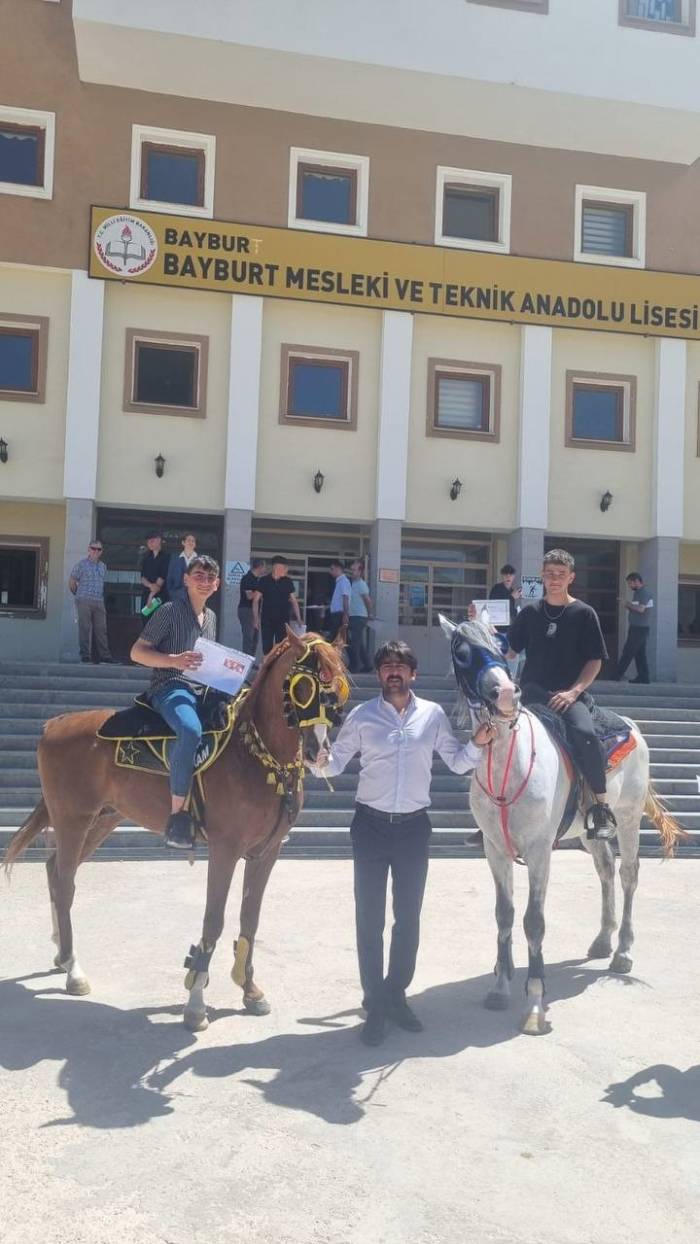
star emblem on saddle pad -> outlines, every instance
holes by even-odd
[[[121,753],[123,763],[130,765],[134,765],[139,755],[139,747],[132,741],[122,745]]]

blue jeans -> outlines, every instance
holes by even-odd
[[[153,706],[175,732],[176,739],[170,750],[170,788],[172,797],[184,797],[188,794],[193,777],[195,755],[202,737],[202,728],[196,709],[197,698],[192,690],[179,684],[168,684],[150,693],[150,699]]]

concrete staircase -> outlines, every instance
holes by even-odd
[[[143,670],[132,666],[0,663],[0,850],[40,797],[34,750],[44,722],[53,715],[87,708],[128,706],[146,682]],[[596,687],[597,701],[634,719],[640,726],[650,747],[653,779],[658,793],[692,838],[682,849],[683,854],[700,854],[700,796],[696,774],[700,774],[700,686],[658,683],[648,687],[600,683]],[[331,791],[325,782],[308,777],[305,807],[285,849],[287,855],[349,855],[349,832],[359,766],[356,760],[344,774],[333,779]],[[452,775],[437,758],[434,766],[432,819],[434,827],[433,854],[458,856],[476,853],[464,843],[465,833],[474,828],[467,797],[469,778]],[[124,825],[111,836],[101,855],[106,856],[151,857],[163,851],[159,839],[136,826]],[[441,703],[449,713],[457,697],[452,678],[427,676],[417,682],[417,693]],[[373,676],[356,676],[352,701],[357,702],[377,694]],[[652,827],[643,825],[642,848],[646,855],[658,854],[658,842]]]

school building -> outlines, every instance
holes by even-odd
[[[625,574],[640,569],[655,601],[650,655],[656,678],[700,681],[700,108],[695,0],[458,0],[355,0],[354,6],[329,2],[202,0],[194,7],[163,0],[5,0],[0,43],[0,631],[3,659],[71,659],[78,640],[67,576],[95,533],[105,545],[110,643],[123,656],[140,628],[138,566],[148,529],[161,527],[173,552],[186,530],[223,563],[224,581],[217,602],[220,638],[236,643],[239,569],[254,555],[289,557],[303,610],[325,597],[329,559],[365,557],[376,610],[375,637],[400,634],[416,645],[423,668],[445,671],[448,657],[436,615],[463,618],[468,601],[485,595],[506,558],[524,575],[536,575],[545,546],[564,545],[577,558],[576,592],[597,608],[613,656],[625,638]]]

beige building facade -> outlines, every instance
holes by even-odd
[[[650,656],[657,679],[700,679],[700,214],[700,169],[692,135],[694,70],[700,66],[694,3],[599,2],[590,15],[562,0],[438,0],[447,45],[461,37],[467,59],[459,77],[420,35],[419,5],[386,3],[394,18],[369,50],[322,4],[305,46],[282,5],[274,43],[243,5],[205,0],[194,32],[161,4],[115,6],[99,0],[7,0],[0,43],[0,615],[4,659],[71,659],[77,656],[77,630],[66,578],[95,533],[105,546],[109,635],[116,655],[124,657],[141,624],[138,568],[149,529],[160,528],[172,553],[187,530],[223,563],[224,581],[217,604],[221,639],[237,643],[237,580],[252,556],[286,555],[310,626],[328,598],[330,558],[364,558],[375,604],[374,641],[398,632],[415,644],[423,667],[447,668],[438,612],[459,620],[471,600],[485,597],[506,558],[525,576],[536,576],[545,545],[569,546],[578,563],[577,591],[599,611],[613,660],[625,639],[625,574],[639,568],[655,600]],[[568,36],[594,61],[592,25],[602,19],[612,61],[583,85],[556,81],[541,48]],[[628,57],[652,58],[671,95],[640,98],[613,75],[615,51]],[[513,46],[531,57],[517,82],[507,61]],[[477,45],[491,50],[490,76],[469,59]],[[508,135],[507,108],[530,117],[528,144],[515,114]],[[677,120],[673,142],[662,143],[664,114]],[[564,146],[557,111],[576,122]],[[414,104],[420,87],[427,99],[421,120]],[[400,54],[390,35],[405,33]]]

